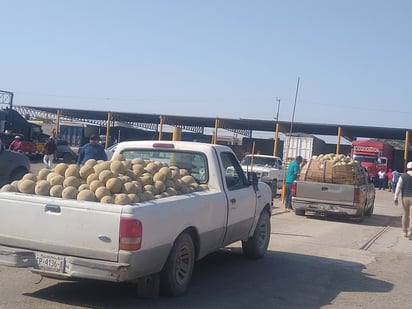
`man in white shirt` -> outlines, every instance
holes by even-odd
[[[407,237],[412,241],[412,162],[407,162],[407,172],[400,175],[396,188],[394,196],[394,204],[398,206],[398,199],[400,195],[403,209],[402,216],[402,236]]]

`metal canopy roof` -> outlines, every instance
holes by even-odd
[[[146,114],[104,111],[97,111],[57,108],[26,106],[20,106],[20,108],[33,110],[56,115],[59,109],[61,117],[98,123],[102,125],[106,124],[108,119],[108,113],[111,113],[113,121],[121,122],[129,124],[146,124],[146,128],[156,129],[160,122],[162,116],[164,124],[178,127],[196,132],[201,132],[206,128],[214,128],[216,119],[219,119],[219,128],[231,131],[246,136],[251,137],[252,131],[275,132],[276,120],[239,119],[217,118],[151,114]],[[342,124],[325,124],[294,122],[292,128],[294,132],[304,133],[318,135],[326,135],[337,136],[339,127],[341,128],[341,135],[347,139],[352,140],[358,137],[400,140],[405,140],[406,131],[412,131],[412,129],[363,126],[348,125]],[[279,121],[279,131],[286,134],[290,132],[291,122]]]

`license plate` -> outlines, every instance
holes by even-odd
[[[64,257],[56,255],[44,253],[36,253],[36,263],[37,268],[50,271],[57,272],[62,272],[64,271],[65,261]]]

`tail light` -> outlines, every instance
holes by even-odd
[[[298,182],[293,182],[291,189],[292,196],[295,197],[296,197],[297,183]]]
[[[120,218],[120,224],[119,249],[122,250],[133,251],[141,249],[142,237],[142,224],[140,220],[129,218]]]
[[[361,192],[360,188],[355,188],[354,194],[354,198],[353,201],[355,204],[360,202]]]

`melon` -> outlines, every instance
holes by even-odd
[[[90,191],[92,190],[83,190],[79,192],[78,192],[77,196],[77,200],[84,201],[95,201],[96,199],[94,192]]]
[[[36,195],[40,195],[49,196],[49,192],[51,187],[50,183],[46,180],[40,180],[36,183],[35,188],[35,193]]]
[[[47,175],[51,173],[52,171],[50,169],[44,168],[42,169],[38,172],[37,179],[40,180],[47,180]]]
[[[72,176],[76,176],[74,177],[80,178],[80,169],[78,165],[76,164],[70,164],[66,170],[64,174],[64,175],[66,178]]]
[[[61,198],[62,196],[63,186],[61,185],[55,185],[50,188],[49,195],[53,197],[57,197]]]
[[[103,196],[100,200],[101,203],[105,203],[112,204],[114,203],[114,200],[112,196],[108,195],[109,196]]]
[[[19,182],[18,187],[19,192],[29,194],[34,194],[36,182],[30,179],[24,179]]]
[[[68,164],[64,163],[61,163],[57,164],[54,168],[54,172],[60,175],[64,176],[65,174],[66,169],[68,168]]]
[[[119,193],[121,194],[116,194],[114,199],[114,203],[118,205],[126,205],[131,203],[130,199],[128,195],[123,193]]]
[[[77,188],[76,188],[72,186],[66,186],[62,191],[62,197],[66,199],[76,199],[77,197],[78,192]]]
[[[65,180],[64,176],[63,176],[59,174],[55,174],[54,176],[50,178],[48,182],[52,185],[50,186],[59,185],[63,185],[64,180]]]
[[[113,193],[117,193],[121,192],[123,184],[121,180],[118,178],[111,178],[107,180],[106,184],[105,184],[108,189]]]
[[[111,193],[109,189],[104,186],[102,186],[98,187],[95,191],[94,190],[96,198],[99,200],[100,200],[105,196],[111,196]]]
[[[69,176],[65,178],[63,182],[63,187],[75,187],[76,189],[80,186],[81,182],[79,178],[75,176]]]

